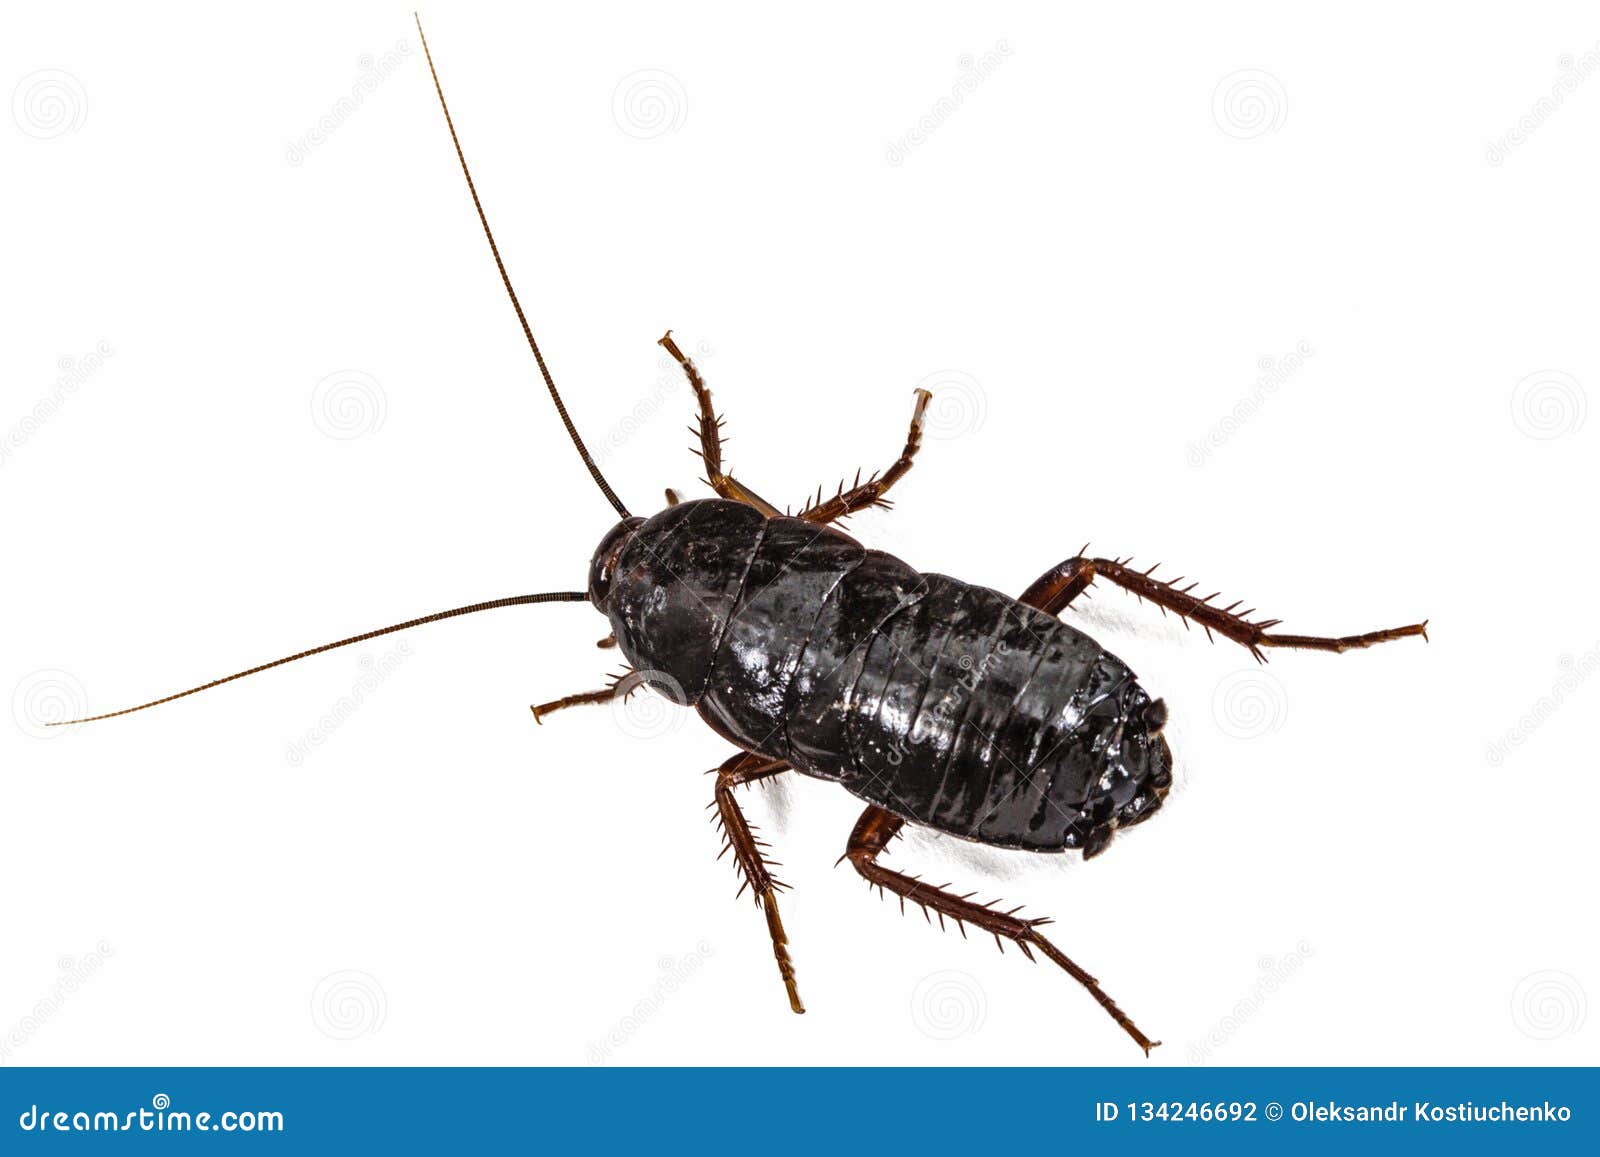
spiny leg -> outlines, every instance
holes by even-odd
[[[576,706],[609,702],[617,696],[618,692],[614,686],[599,690],[566,696],[556,700],[530,706],[535,722],[542,724],[543,716],[568,708]]]
[[[717,770],[714,806],[727,841],[719,858],[731,848],[744,879],[738,894],[749,888],[757,905],[764,912],[776,959],[792,1010],[797,1014],[805,1012],[797,987],[795,967],[788,953],[787,939],[776,904],[776,891],[787,886],[774,878],[761,853],[766,844],[756,838],[734,797],[734,789],[789,770],[787,763],[748,753],[741,753],[724,762]]]
[[[887,471],[880,475],[875,474],[863,484],[858,473],[852,487],[846,491],[841,482],[837,495],[824,501],[819,488],[817,497],[797,517],[820,524],[828,523],[874,505],[888,505],[883,496],[896,481],[909,471],[921,443],[925,411],[932,395],[928,390],[919,388],[915,391],[916,401],[906,443],[900,455]]]
[[[751,505],[770,518],[782,513],[722,469],[720,420],[713,409],[710,392],[694,363],[678,348],[669,331],[658,341],[684,370],[698,403],[698,429],[691,427],[690,432],[698,435],[700,443],[699,453],[705,465],[707,484],[722,497]]]
[[[606,703],[620,697],[626,698],[643,686],[646,680],[630,669],[626,669],[614,676],[608,688],[570,695],[530,707],[536,723],[542,724],[543,717],[554,712],[576,706]],[[599,647],[616,646],[613,635],[599,641]]]
[[[934,887],[880,865],[876,860],[905,823],[903,819],[875,806],[868,806],[852,832],[846,854],[859,874],[881,891],[894,891],[901,899],[902,910],[907,899],[939,915],[941,927],[946,916],[956,921],[964,936],[966,923],[989,931],[1003,948],[1003,939],[1012,940],[1031,961],[1034,947],[1076,979],[1147,1054],[1161,1042],[1148,1039],[1099,986],[1096,980],[1066,956],[1037,930],[1051,921],[1045,918],[1023,919],[1015,917],[1016,908],[1006,913],[972,902],[969,896],[957,896],[941,887]]]
[[[1217,592],[1203,598],[1192,595],[1197,583],[1179,588],[1182,577],[1169,581],[1153,579],[1154,566],[1143,572],[1130,568],[1125,561],[1079,556],[1066,560],[1039,578],[1019,597],[1022,602],[1054,614],[1065,608],[1099,576],[1166,610],[1172,610],[1187,622],[1192,619],[1206,629],[1247,647],[1258,661],[1266,661],[1262,648],[1273,647],[1343,652],[1410,636],[1426,636],[1427,622],[1342,637],[1329,637],[1268,633],[1281,619],[1247,620],[1254,607],[1237,613],[1238,600],[1225,608],[1211,605]]]

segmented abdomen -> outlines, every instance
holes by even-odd
[[[1104,846],[1116,813],[1129,823],[1160,803],[1146,780],[1153,774],[1164,792],[1166,747],[1139,722],[1148,698],[1125,665],[1085,635],[1000,593],[941,575],[922,574],[893,556],[865,549],[842,533],[793,518],[765,521],[715,650],[699,709],[709,722],[744,747],[788,762],[804,773],[837,781],[856,795],[921,824],[994,845],[1048,850]]]

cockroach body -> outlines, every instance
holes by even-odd
[[[892,555],[867,549],[831,524],[875,504],[910,469],[920,444],[928,391],[918,390],[905,449],[888,469],[787,516],[722,468],[720,422],[698,370],[667,333],[659,342],[684,370],[697,400],[699,451],[715,499],[682,503],[668,490],[669,507],[647,520],[631,515],[595,465],[564,406],[504,266],[460,145],[424,35],[421,39],[453,144],[498,271],[558,414],[591,476],[620,517],[593,554],[587,590],[520,595],[454,608],[329,643],[140,705],[55,725],[84,723],[139,711],[316,654],[441,620],[498,608],[552,602],[588,602],[608,616],[614,641],[634,670],[611,686],[534,706],[535,721],[565,707],[610,701],[645,684],[697,712],[739,750],[716,770],[714,807],[739,870],[763,914],[791,1009],[804,1012],[776,900],[780,889],[734,796],[735,788],[791,770],[837,782],[867,803],[842,856],[872,886],[950,921],[1047,957],[1076,979],[1147,1053],[1154,1045],[1084,971],[1039,931],[1046,920],[1024,918],[890,869],[879,859],[906,822],[995,847],[1098,855],[1118,830],[1143,822],[1158,810],[1171,784],[1172,756],[1161,733],[1167,713],[1117,657],[1055,617],[1099,577],[1248,648],[1259,660],[1268,646],[1340,651],[1425,633],[1426,622],[1346,637],[1291,636],[1203,597],[1115,560],[1077,555],[1049,570],[1017,598],[938,574],[923,574]]]
[[[767,517],[744,503],[713,499],[675,505],[643,523],[622,522],[605,539],[591,569],[590,601],[605,611],[622,654],[654,689],[698,711],[713,729],[741,748],[840,786],[906,820],[988,845],[1047,852],[1080,847],[1088,858],[1104,849],[1115,831],[1153,815],[1171,783],[1171,754],[1159,732],[1165,708],[1146,694],[1127,667],[1086,635],[1004,594],[939,574],[924,575],[891,554],[866,549],[846,533],[797,518]]]

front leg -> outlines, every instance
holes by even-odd
[[[618,698],[625,699],[639,689],[646,681],[639,673],[628,667],[612,677],[611,683],[605,688],[588,692],[573,694],[530,707],[535,722],[541,724],[544,716],[570,707],[608,703]],[[615,645],[615,637],[609,635],[597,644],[602,648]]]
[[[1427,622],[1342,637],[1328,637],[1269,633],[1269,629],[1282,622],[1278,619],[1248,621],[1255,608],[1236,613],[1238,600],[1225,608],[1211,605],[1216,593],[1202,598],[1191,595],[1197,583],[1178,589],[1181,578],[1166,582],[1152,578],[1155,567],[1142,572],[1130,568],[1125,561],[1078,556],[1065,561],[1043,575],[1024,592],[1019,601],[1056,615],[1100,576],[1165,610],[1172,610],[1187,622],[1192,619],[1206,629],[1247,647],[1258,661],[1266,661],[1262,648],[1275,647],[1342,652],[1410,636],[1426,636]]]
[[[731,848],[744,881],[738,894],[749,888],[757,905],[764,912],[776,959],[792,1011],[798,1014],[806,1012],[797,989],[795,968],[788,952],[787,939],[777,907],[776,891],[786,886],[774,878],[761,853],[764,844],[756,839],[734,796],[734,789],[789,770],[788,763],[742,752],[724,762],[716,771],[715,807],[726,841],[719,859]]]
[[[617,683],[600,690],[565,696],[556,700],[529,706],[535,721],[541,725],[543,716],[561,710],[576,706],[611,702],[620,694],[626,694],[617,690]]]
[[[781,512],[723,470],[721,454],[721,419],[715,414],[709,389],[692,361],[678,348],[669,331],[658,341],[683,369],[696,398],[698,406],[698,435],[700,443],[699,453],[704,463],[707,483],[721,497],[750,505],[769,517],[779,516]]]
[[[1000,944],[1003,938],[1014,942],[1031,961],[1034,947],[1076,979],[1147,1054],[1161,1042],[1150,1040],[1099,986],[1096,979],[1071,960],[1037,930],[1050,921],[1042,918],[1024,919],[1014,916],[1016,909],[1006,912],[972,902],[969,896],[957,896],[942,887],[934,887],[885,867],[876,861],[904,824],[904,819],[875,806],[868,806],[851,834],[846,854],[855,869],[872,886],[898,894],[903,909],[906,899],[938,914],[942,927],[947,916],[956,921],[964,936],[966,923],[990,932]]]

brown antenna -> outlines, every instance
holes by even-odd
[[[566,409],[532,331],[505,267],[477,191],[448,108],[418,15],[414,11],[414,18],[451,138],[476,210],[502,280],[530,348],[562,422],[589,472],[607,499],[623,518],[630,518],[630,513],[609,485],[588,451]]]
[[[45,726],[66,726],[101,720],[137,712],[185,697],[261,672],[334,649],[358,643],[414,627],[478,612],[512,606],[550,602],[585,602],[589,598],[585,592],[545,592],[482,602],[431,614],[329,643],[257,666],[210,682],[133,707],[93,716],[49,723]]]

